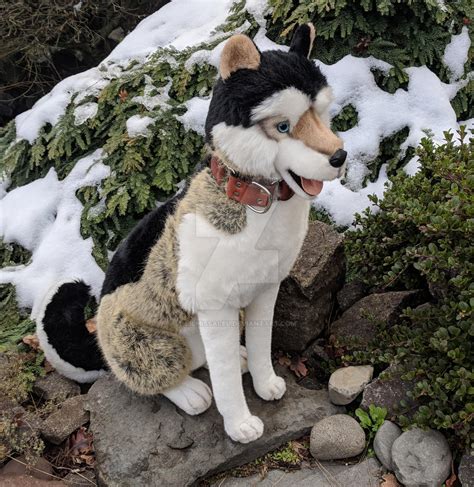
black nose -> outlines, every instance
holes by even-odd
[[[347,152],[342,149],[339,149],[333,154],[329,160],[330,165],[336,168],[341,167],[344,163],[346,159],[347,156]]]

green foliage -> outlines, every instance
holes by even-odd
[[[363,429],[367,430],[369,437],[369,442],[375,435],[375,434],[381,426],[385,420],[387,415],[387,409],[382,407],[374,406],[376,405],[370,404],[368,412],[367,412],[360,408],[356,409],[355,413]]]
[[[457,437],[461,446],[472,440],[472,420],[474,416],[474,358],[471,345],[474,332],[474,192],[473,156],[474,139],[462,128],[456,136],[446,132],[446,144],[437,146],[430,138],[424,138],[417,152],[422,167],[413,178],[400,173],[394,176],[382,200],[371,197],[379,211],[372,214],[368,211],[356,218],[357,229],[348,233],[346,241],[348,262],[351,274],[380,289],[425,289],[431,293],[433,301],[430,305],[407,310],[397,325],[389,330],[381,330],[367,351],[359,352],[352,357],[356,361],[378,364],[396,363],[402,367],[405,379],[416,382],[412,395],[419,406],[408,415],[400,414],[398,419],[402,425],[414,424],[424,427],[434,427],[451,433]]]

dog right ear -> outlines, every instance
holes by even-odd
[[[309,58],[312,48],[315,37],[315,29],[313,23],[308,23],[298,27],[292,39],[290,47],[290,52],[295,52],[305,57]]]
[[[250,38],[242,34],[238,34],[231,37],[226,43],[222,52],[220,63],[220,74],[223,80],[229,78],[231,74],[241,69],[250,69],[257,70],[260,64],[260,53],[256,46]]]

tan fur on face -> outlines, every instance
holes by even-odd
[[[240,69],[258,69],[260,62],[260,54],[251,39],[245,35],[239,34],[231,37],[225,45],[221,56],[220,67],[220,72],[222,79],[226,79],[234,72]]]
[[[311,109],[302,116],[295,127],[292,132],[292,136],[297,139],[302,141],[307,146],[323,154],[330,156],[343,147],[343,141],[333,133]]]

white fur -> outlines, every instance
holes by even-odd
[[[87,371],[80,367],[76,367],[69,363],[63,360],[49,342],[48,337],[44,330],[43,320],[46,308],[60,287],[64,284],[71,281],[60,281],[50,288],[43,299],[42,303],[36,316],[36,332],[41,348],[44,352],[46,357],[49,362],[58,372],[66,377],[81,383],[86,383],[93,382],[106,373],[106,370],[97,370]]]
[[[275,169],[273,162],[278,151],[278,145],[277,141],[271,139],[266,136],[261,127],[257,125],[246,128],[239,126],[229,126],[223,122],[213,127],[212,133],[214,145],[220,149],[224,154],[242,173],[270,179],[279,179],[279,176]]]
[[[311,105],[311,101],[310,97],[294,87],[289,87],[275,93],[267,98],[252,110],[251,116],[251,120],[255,123],[265,119],[277,116],[281,116],[290,121],[291,128],[295,126],[300,118],[308,109]]]
[[[274,373],[270,356],[271,326],[273,311],[279,284],[288,274],[298,254],[307,230],[309,202],[299,198],[293,198],[284,202],[276,202],[267,214],[259,215],[247,209],[247,224],[243,231],[235,235],[223,234],[202,217],[196,214],[186,214],[178,229],[179,255],[177,285],[177,290],[181,305],[187,310],[197,314],[217,406],[223,417],[226,431],[232,439],[245,443],[257,439],[263,432],[263,423],[249,412],[244,396],[241,377],[239,335],[239,308],[246,308],[247,319],[251,326],[247,332],[248,365],[252,375],[256,392],[263,398],[268,400],[280,398],[285,391],[285,382]]]

